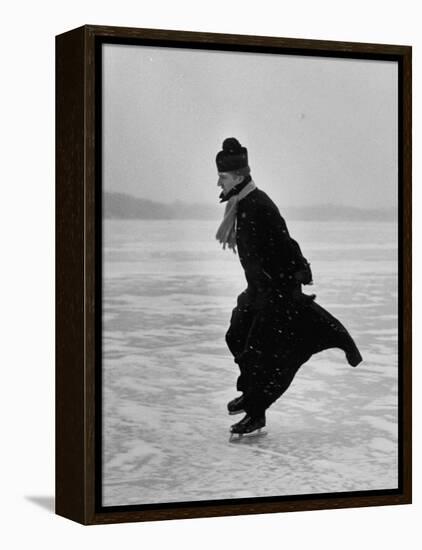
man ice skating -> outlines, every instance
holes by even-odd
[[[309,296],[302,293],[302,284],[312,284],[312,276],[309,264],[303,256],[298,244],[289,234],[286,224],[277,207],[267,195],[255,185],[251,177],[247,150],[234,138],[227,138],[216,158],[217,169],[219,175],[218,186],[222,188],[221,202],[226,202],[224,217],[215,236],[223,246],[237,252],[246,277],[247,287],[237,298],[237,305],[233,310],[226,340],[228,346],[240,371],[236,387],[242,394],[228,403],[228,414],[246,413],[244,417],[231,427],[231,432],[237,434],[247,434],[264,427],[266,422],[265,411],[286,391],[299,368],[314,354],[330,348],[339,348],[343,350],[350,365],[355,366],[362,362],[362,358],[351,336],[340,322],[315,302],[315,295]]]

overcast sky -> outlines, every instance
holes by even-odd
[[[118,45],[103,45],[103,189],[110,191],[123,192],[158,201],[218,202],[218,195],[215,157],[226,137],[236,137],[247,149],[254,182],[274,199],[280,207],[332,203],[371,208],[396,206],[397,202],[397,63],[389,62],[311,57]]]

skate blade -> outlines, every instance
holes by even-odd
[[[268,432],[263,428],[259,429],[249,433],[240,434],[232,432],[230,433],[229,442],[236,443],[246,442],[263,437],[268,435]]]
[[[227,413],[232,416],[240,414],[244,414],[246,412],[243,410],[240,410],[236,411]]]

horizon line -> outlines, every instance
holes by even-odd
[[[328,207],[339,208],[337,207],[347,208],[365,211],[378,210],[397,210],[399,205],[379,206],[358,206],[341,203],[325,202],[301,205],[293,204],[283,204],[283,209],[288,208],[307,208]],[[136,199],[137,200],[146,201],[158,204],[171,205],[179,203],[191,206],[220,206],[221,203],[217,202],[213,203],[209,202],[190,202],[180,199],[176,199],[169,201],[161,200],[138,196],[127,192],[121,191],[103,190],[103,193],[107,193],[113,195],[121,195]]]

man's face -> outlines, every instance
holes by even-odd
[[[242,182],[244,176],[237,175],[233,172],[218,172],[218,181],[217,186],[221,187],[225,195],[236,185]]]

